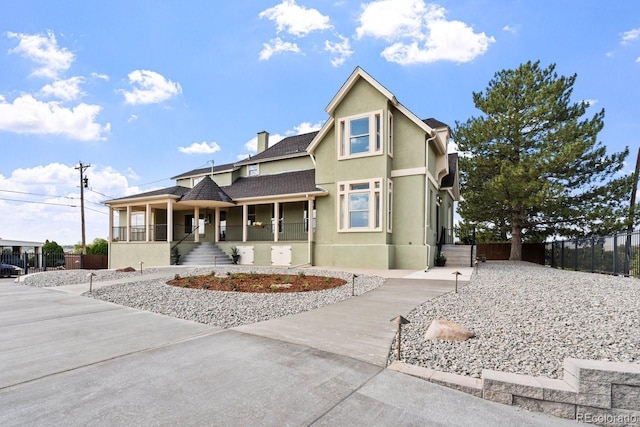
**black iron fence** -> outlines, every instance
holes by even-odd
[[[21,269],[21,274],[26,274],[52,270],[99,269],[108,269],[108,255],[97,255],[89,254],[85,255],[62,253],[44,253],[27,252],[19,253],[15,253],[3,253],[0,257],[2,263],[14,265]]]
[[[545,264],[555,268],[567,269],[628,276],[640,278],[640,230],[629,233],[619,233],[607,236],[571,239],[559,241],[547,242],[545,246]]]

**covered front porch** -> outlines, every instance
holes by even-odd
[[[146,265],[164,265],[175,264],[178,259],[184,260],[188,253],[202,242],[213,243],[229,255],[233,246],[240,250],[240,264],[271,265],[295,265],[311,262],[311,251],[315,227],[315,197],[302,197],[285,200],[241,201],[236,204],[214,201],[193,203],[170,200],[130,203],[120,206],[110,205],[109,225],[110,229],[109,242],[114,268],[128,259],[134,258],[136,264],[142,261]]]

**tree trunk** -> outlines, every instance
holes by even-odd
[[[522,261],[522,219],[520,210],[514,210],[512,217],[512,238],[510,254],[509,261]]]

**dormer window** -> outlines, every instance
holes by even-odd
[[[259,173],[258,164],[252,164],[248,165],[248,176],[257,176]]]
[[[381,154],[382,150],[382,111],[378,111],[363,115],[353,116],[338,120],[338,159]]]

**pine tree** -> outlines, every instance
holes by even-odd
[[[631,189],[631,177],[620,174],[629,149],[608,155],[605,146],[596,139],[604,124],[604,108],[590,118],[584,118],[589,103],[585,101],[572,102],[571,97],[576,76],[564,77],[555,73],[555,63],[542,70],[538,62],[530,61],[513,70],[503,70],[496,73],[484,92],[473,93],[474,104],[484,115],[480,117],[473,117],[462,123],[457,122],[453,134],[460,151],[465,153],[460,159],[460,169],[463,198],[459,205],[459,213],[465,221],[496,229],[497,235],[508,231],[511,238],[510,260],[522,260],[522,240],[539,240],[555,235],[566,237],[600,234],[624,229],[624,211]]]

